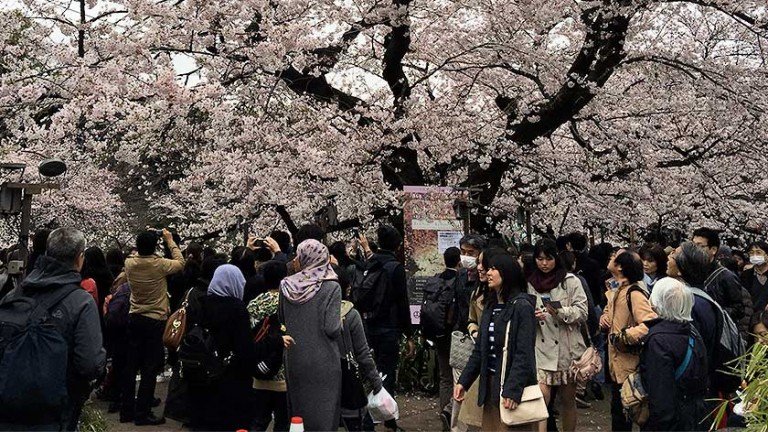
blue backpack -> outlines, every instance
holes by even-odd
[[[54,424],[59,423],[68,398],[67,383],[67,371],[70,345],[51,320],[49,312],[65,298],[73,292],[82,289],[76,285],[69,285],[58,290],[50,296],[40,301],[24,295],[20,289],[9,294],[0,304],[0,401],[0,423],[31,425]]]

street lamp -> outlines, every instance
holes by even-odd
[[[31,183],[23,181],[23,175],[27,164],[19,163],[0,163],[0,172],[5,171],[10,173],[8,177],[18,173],[18,181],[6,181],[0,184],[0,215],[7,216],[21,214],[21,223],[19,241],[22,264],[26,262],[28,256],[29,234],[31,219],[32,196],[39,194],[48,189],[60,189],[59,184],[47,180],[64,174],[67,170],[65,162],[60,159],[52,158],[45,158],[38,166],[38,171],[41,178],[39,182]]]

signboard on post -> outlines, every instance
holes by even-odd
[[[464,194],[451,188],[441,187],[425,187],[405,186],[403,190],[405,195],[403,208],[404,220],[404,236],[405,266],[408,278],[408,289],[412,324],[419,324],[420,320],[419,314],[423,296],[423,286],[427,279],[443,271],[444,267],[443,252],[450,247],[459,247],[459,242],[464,233],[462,220],[457,219],[453,204]]]

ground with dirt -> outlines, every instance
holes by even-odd
[[[417,395],[403,395],[397,397],[400,409],[401,420],[399,423],[402,428],[409,432],[426,431],[441,431],[441,424],[438,414],[438,401],[436,397]],[[591,409],[579,409],[579,422],[578,431],[590,432],[595,431],[610,431],[609,399],[603,401],[593,401]],[[118,414],[107,414],[107,403],[102,401],[96,401],[95,406],[103,412],[107,419],[110,431],[139,430],[144,432],[167,431],[178,431],[187,430],[179,423],[169,419],[165,425],[157,427],[137,427],[132,424],[119,424]],[[167,390],[167,383],[158,383],[156,393],[164,401]],[[162,413],[163,406],[155,409],[155,413]],[[384,432],[384,428],[380,426],[378,430]],[[607,398],[610,394],[605,391]]]

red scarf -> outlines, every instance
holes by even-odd
[[[527,280],[538,293],[547,293],[556,287],[565,279],[567,272],[565,269],[556,269],[548,273],[544,273],[538,268],[528,276]]]

